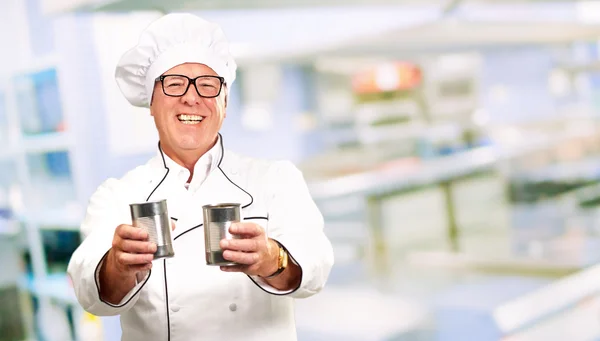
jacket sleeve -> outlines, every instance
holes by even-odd
[[[119,224],[131,224],[131,218],[127,219],[123,212],[123,208],[118,206],[119,201],[114,189],[119,181],[115,179],[109,179],[101,185],[91,197],[86,214],[81,226],[82,242],[73,254],[69,262],[67,273],[73,284],[76,297],[82,308],[92,314],[99,316],[109,316],[121,314],[131,308],[136,302],[139,297],[138,293],[148,280],[151,272],[149,271],[137,277],[137,284],[124,298],[120,303],[116,305],[103,301],[100,297],[99,269],[112,244],[115,229]]]
[[[311,196],[302,174],[291,162],[277,162],[273,172],[268,174],[270,202],[268,213],[268,236],[278,241],[288,252],[291,260],[301,267],[302,279],[299,287],[288,291],[280,291],[270,286],[258,276],[252,276],[253,280],[267,292],[279,295],[288,295],[294,298],[307,298],[321,291],[327,280],[334,262],[333,247],[324,232],[324,221],[322,215]]]

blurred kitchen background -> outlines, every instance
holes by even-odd
[[[78,228],[90,195],[106,177],[119,177],[155,154],[157,137],[148,111],[129,106],[112,78],[119,56],[136,42],[141,29],[159,16],[172,11],[191,11],[223,25],[239,65],[238,78],[232,88],[223,134],[226,147],[252,156],[291,159],[303,170],[311,191],[326,219],[326,232],[335,247],[336,263],[326,288],[320,295],[296,302],[299,341],[377,341],[600,340],[600,1],[400,0],[204,0],[2,0],[0,8],[0,341],[110,341],[120,339],[119,318],[101,318],[84,313],[77,305],[65,272],[71,254],[81,241]]]

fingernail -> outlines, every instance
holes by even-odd
[[[232,223],[230,227],[230,232],[237,232],[238,228],[238,225],[236,223]]]
[[[221,239],[220,245],[221,243],[221,248],[227,248],[229,246],[229,242],[225,239],[223,239],[222,241]]]
[[[157,245],[153,243],[151,243],[149,247],[149,252],[153,252],[152,253],[156,252],[157,248]]]

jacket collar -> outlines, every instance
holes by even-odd
[[[195,194],[199,196],[201,205],[219,203],[240,203],[244,209],[253,203],[253,197],[244,187],[240,182],[238,177],[242,174],[236,169],[240,167],[236,161],[234,154],[224,148],[222,135],[219,133],[217,142],[214,147],[200,159],[207,157],[210,161],[210,172]],[[167,198],[175,186],[183,186],[187,177],[182,182],[178,173],[185,168],[179,165],[164,154],[159,143],[158,148],[157,156],[150,161],[150,165],[154,179],[146,201],[152,201]],[[198,162],[195,167],[201,167]],[[199,170],[201,173],[205,170]],[[191,181],[193,186],[194,180]]]
[[[201,156],[194,166],[194,176],[191,181],[190,188],[194,189],[198,188],[203,181],[217,168],[222,158],[223,152],[221,135],[218,134],[216,142],[212,148],[208,150],[205,154]],[[189,178],[190,174],[189,170],[171,159],[162,149],[159,142],[157,155],[163,161],[161,169],[169,168],[169,177],[171,177],[173,182],[184,186]]]

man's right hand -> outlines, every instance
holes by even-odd
[[[100,270],[100,292],[102,299],[112,304],[118,304],[136,284],[136,273],[149,270],[152,266],[153,255],[157,248],[156,244],[148,241],[148,233],[142,229],[123,224],[117,227],[114,234],[112,245]]]

